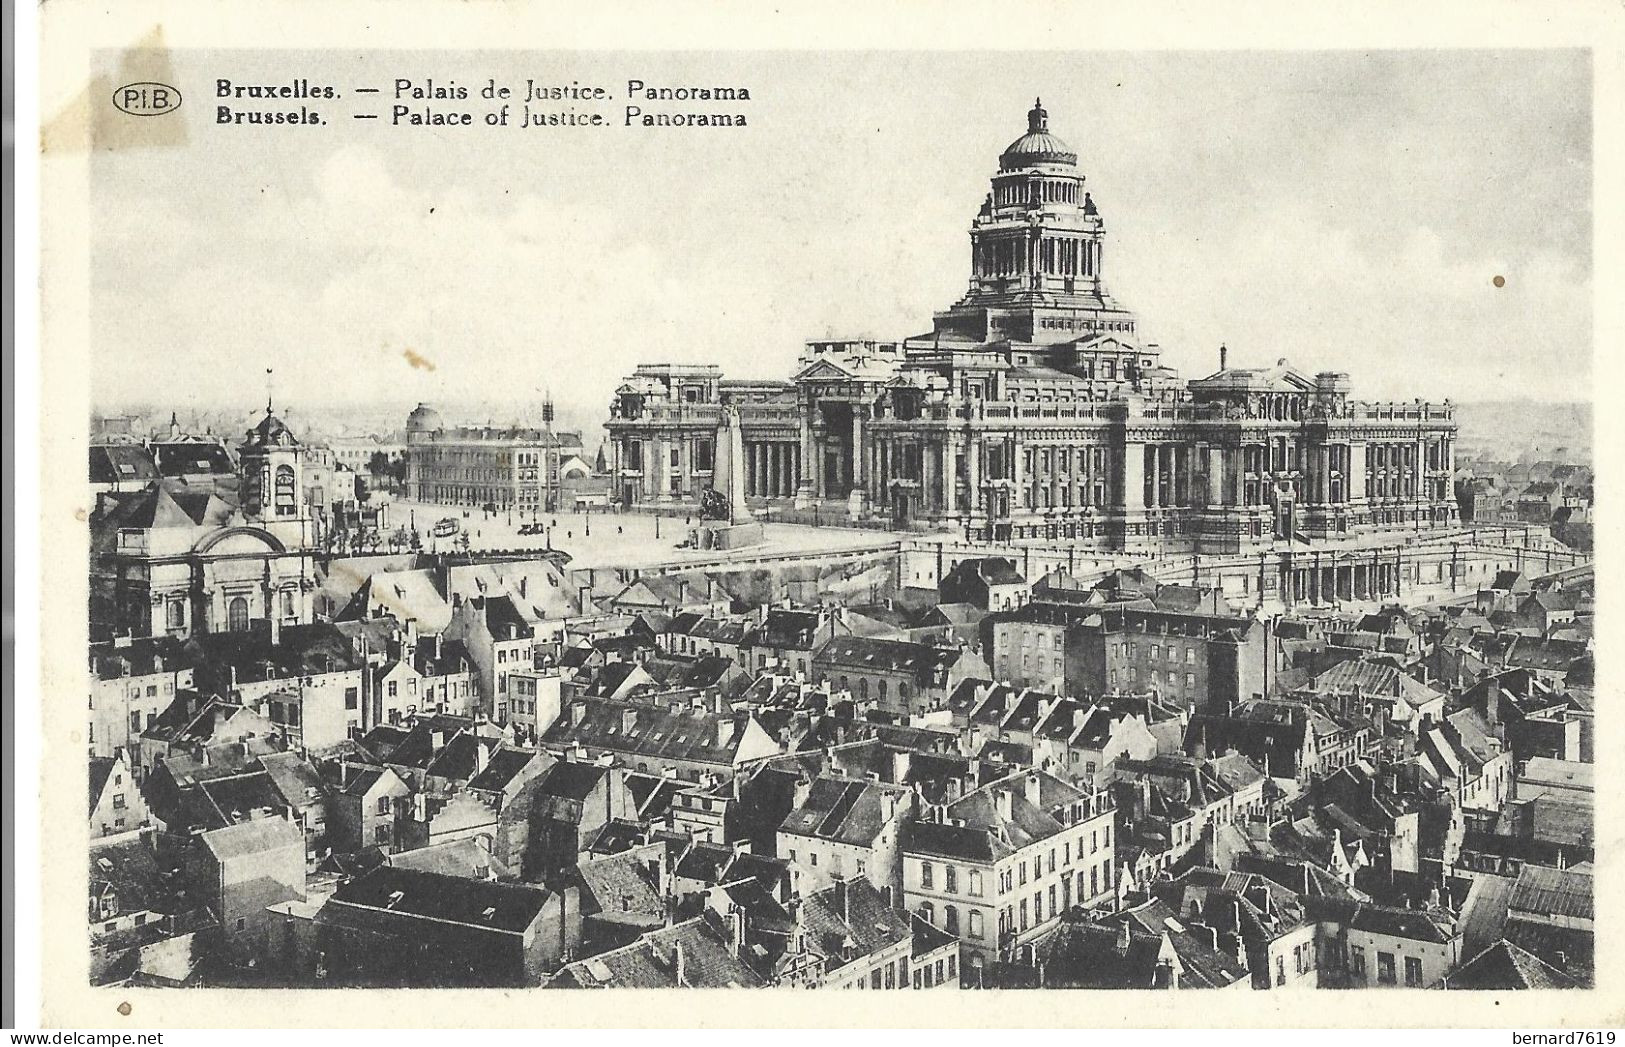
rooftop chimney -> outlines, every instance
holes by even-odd
[[[1222,371],[1227,368],[1227,347],[1222,343],[1219,350],[1219,369]]]

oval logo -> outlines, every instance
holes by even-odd
[[[136,82],[119,87],[113,94],[113,103],[120,111],[132,116],[153,116],[162,115],[178,109],[182,101],[181,94],[177,88],[165,84],[153,82]]]

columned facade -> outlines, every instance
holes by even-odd
[[[970,284],[963,298],[934,316],[931,332],[897,341],[829,340],[809,342],[788,382],[726,381],[716,368],[663,365],[640,368],[619,388],[608,425],[616,458],[618,499],[625,504],[696,501],[711,480],[705,468],[684,468],[675,447],[696,447],[711,437],[725,402],[738,406],[747,445],[747,496],[780,507],[785,514],[839,514],[884,526],[947,530],[987,539],[1066,538],[1107,550],[1226,552],[1285,547],[1377,532],[1453,527],[1458,509],[1450,487],[1455,426],[1450,404],[1360,402],[1345,373],[1300,371],[1285,360],[1233,368],[1221,348],[1218,371],[1188,382],[1162,364],[1159,346],[1137,339],[1138,319],[1112,299],[1107,283],[1106,227],[1071,148],[1050,132],[1045,108],[1035,104],[1026,131],[1002,153],[987,196],[971,224]],[[1303,574],[1305,592],[1357,583]],[[1387,576],[1378,564],[1357,584],[1376,592]]]

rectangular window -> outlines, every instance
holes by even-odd
[[[1423,986],[1422,959],[1415,957],[1405,957],[1405,984],[1409,987],[1419,988]]]
[[[944,889],[949,893],[957,893],[957,869],[954,865],[945,866],[944,875]]]
[[[930,889],[934,889],[934,872],[933,865],[929,862],[922,862],[920,869],[920,883],[923,888]]]
[[[1396,983],[1396,966],[1394,954],[1380,951],[1377,953],[1378,971],[1378,980],[1379,984],[1391,985]]]

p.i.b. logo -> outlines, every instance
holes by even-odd
[[[156,82],[134,82],[118,88],[113,95],[113,104],[123,113],[134,116],[159,116],[175,111],[181,105],[182,97],[180,91],[172,86]]]

